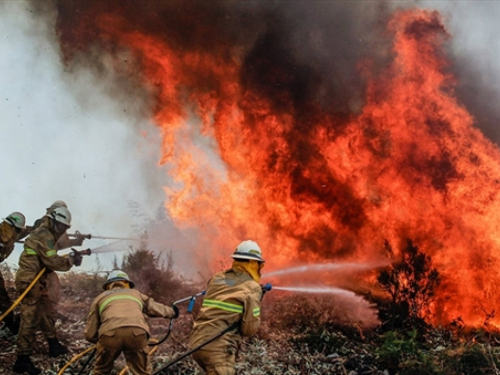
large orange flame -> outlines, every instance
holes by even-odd
[[[374,74],[366,60],[360,67],[368,82],[364,107],[359,114],[345,117],[333,114],[294,88],[307,71],[297,72],[275,64],[258,49],[275,48],[258,40],[250,54],[221,44],[198,50],[184,50],[164,35],[138,30],[123,17],[114,13],[98,13],[81,19],[83,31],[87,21],[96,22],[93,38],[115,50],[126,49],[133,54],[142,80],[151,87],[155,95],[154,122],[160,127],[163,137],[162,164],[167,165],[176,183],[166,188],[166,208],[177,226],[197,226],[203,234],[199,253],[216,261],[242,239],[251,238],[260,242],[270,267],[290,265],[299,259],[303,262],[336,260],[365,261],[380,258],[386,239],[397,249],[409,238],[430,257],[444,280],[438,291],[432,320],[443,324],[460,316],[468,326],[482,324],[486,311],[500,310],[498,237],[496,233],[500,223],[498,186],[500,182],[500,151],[474,127],[474,120],[454,95],[454,79],[447,71],[448,63],[442,51],[448,35],[437,12],[408,10],[395,12],[387,28],[393,37],[391,64],[380,74]]]

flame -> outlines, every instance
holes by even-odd
[[[155,98],[153,122],[161,129],[163,146],[160,163],[168,167],[175,184],[166,187],[166,209],[178,227],[198,227],[201,233],[199,253],[217,261],[243,239],[252,238],[259,242],[271,269],[290,265],[299,259],[303,262],[332,261],[368,261],[381,257],[387,239],[396,250],[409,238],[431,258],[443,281],[436,294],[432,322],[447,323],[460,316],[467,325],[479,325],[484,321],[485,311],[500,310],[498,231],[500,224],[499,205],[500,152],[474,125],[474,119],[457,99],[454,91],[455,79],[448,71],[449,64],[442,50],[449,36],[438,13],[415,9],[394,12],[387,29],[392,37],[392,60],[383,72],[375,72],[368,61],[360,62],[360,69],[367,82],[365,102],[360,113],[342,116],[322,107],[295,88],[301,83],[298,73],[276,64],[266,55],[258,52],[270,47],[259,39],[250,53],[221,43],[197,50],[184,50],[163,34],[137,29],[121,14],[101,12],[82,18],[76,33],[98,41],[115,52],[125,50],[132,55],[140,80],[149,87]],[[89,29],[90,20],[96,24],[92,35],[82,32]],[[500,326],[498,317],[489,322]]]

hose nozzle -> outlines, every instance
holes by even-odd
[[[265,292],[263,293],[268,292],[272,290],[272,286],[271,283],[267,283],[264,285],[262,285],[262,291]]]
[[[83,250],[77,250],[73,248],[71,248],[71,250],[76,252],[80,254],[81,255],[86,255],[90,256],[92,252],[90,248]]]

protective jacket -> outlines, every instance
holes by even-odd
[[[85,337],[89,342],[96,343],[100,336],[111,330],[124,327],[138,327],[150,334],[149,327],[145,319],[143,314],[153,317],[157,317],[172,318],[175,314],[172,308],[156,302],[151,298],[134,289],[116,288],[104,292],[95,298],[91,306],[85,330]]]
[[[61,250],[66,249],[73,246],[81,246],[83,241],[80,239],[71,239],[65,231],[58,239],[55,246],[55,250]],[[43,225],[48,227],[50,219],[46,215],[41,218],[36,220],[31,228],[30,226],[30,231],[33,231]]]
[[[14,227],[5,221],[0,224],[0,263],[7,259],[14,249],[15,242],[18,237],[18,235]]]
[[[44,223],[30,234],[25,241],[24,248],[19,260],[19,269],[16,274],[16,282],[24,282],[29,283],[33,280],[44,266],[50,271],[68,271],[72,266],[72,262],[70,257],[64,257],[58,256],[55,247],[56,243],[60,236],[51,230],[48,223]]]
[[[189,345],[193,348],[203,343],[236,322],[240,322],[238,330],[228,332],[220,338],[202,348],[207,351],[236,351],[243,337],[254,335],[260,324],[260,303],[262,296],[261,286],[246,273],[236,269],[232,269],[215,274],[209,282],[201,310],[194,323]]]

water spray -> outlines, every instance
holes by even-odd
[[[344,289],[332,287],[302,287],[274,286],[273,289],[277,290],[293,292],[301,293],[322,294],[335,294],[342,295],[355,296],[355,293]]]
[[[375,263],[326,263],[312,264],[284,269],[275,271],[262,275],[262,278],[266,278],[275,276],[279,276],[296,273],[310,272],[337,271],[363,271],[381,267],[385,267],[389,264],[386,262],[379,262]]]
[[[77,231],[78,232],[72,233],[68,233],[69,238],[70,237],[80,237],[82,236],[87,239],[106,239],[110,240],[127,241],[148,241],[148,239],[129,238],[125,237],[118,237],[102,236],[98,236],[90,234],[82,234]]]

